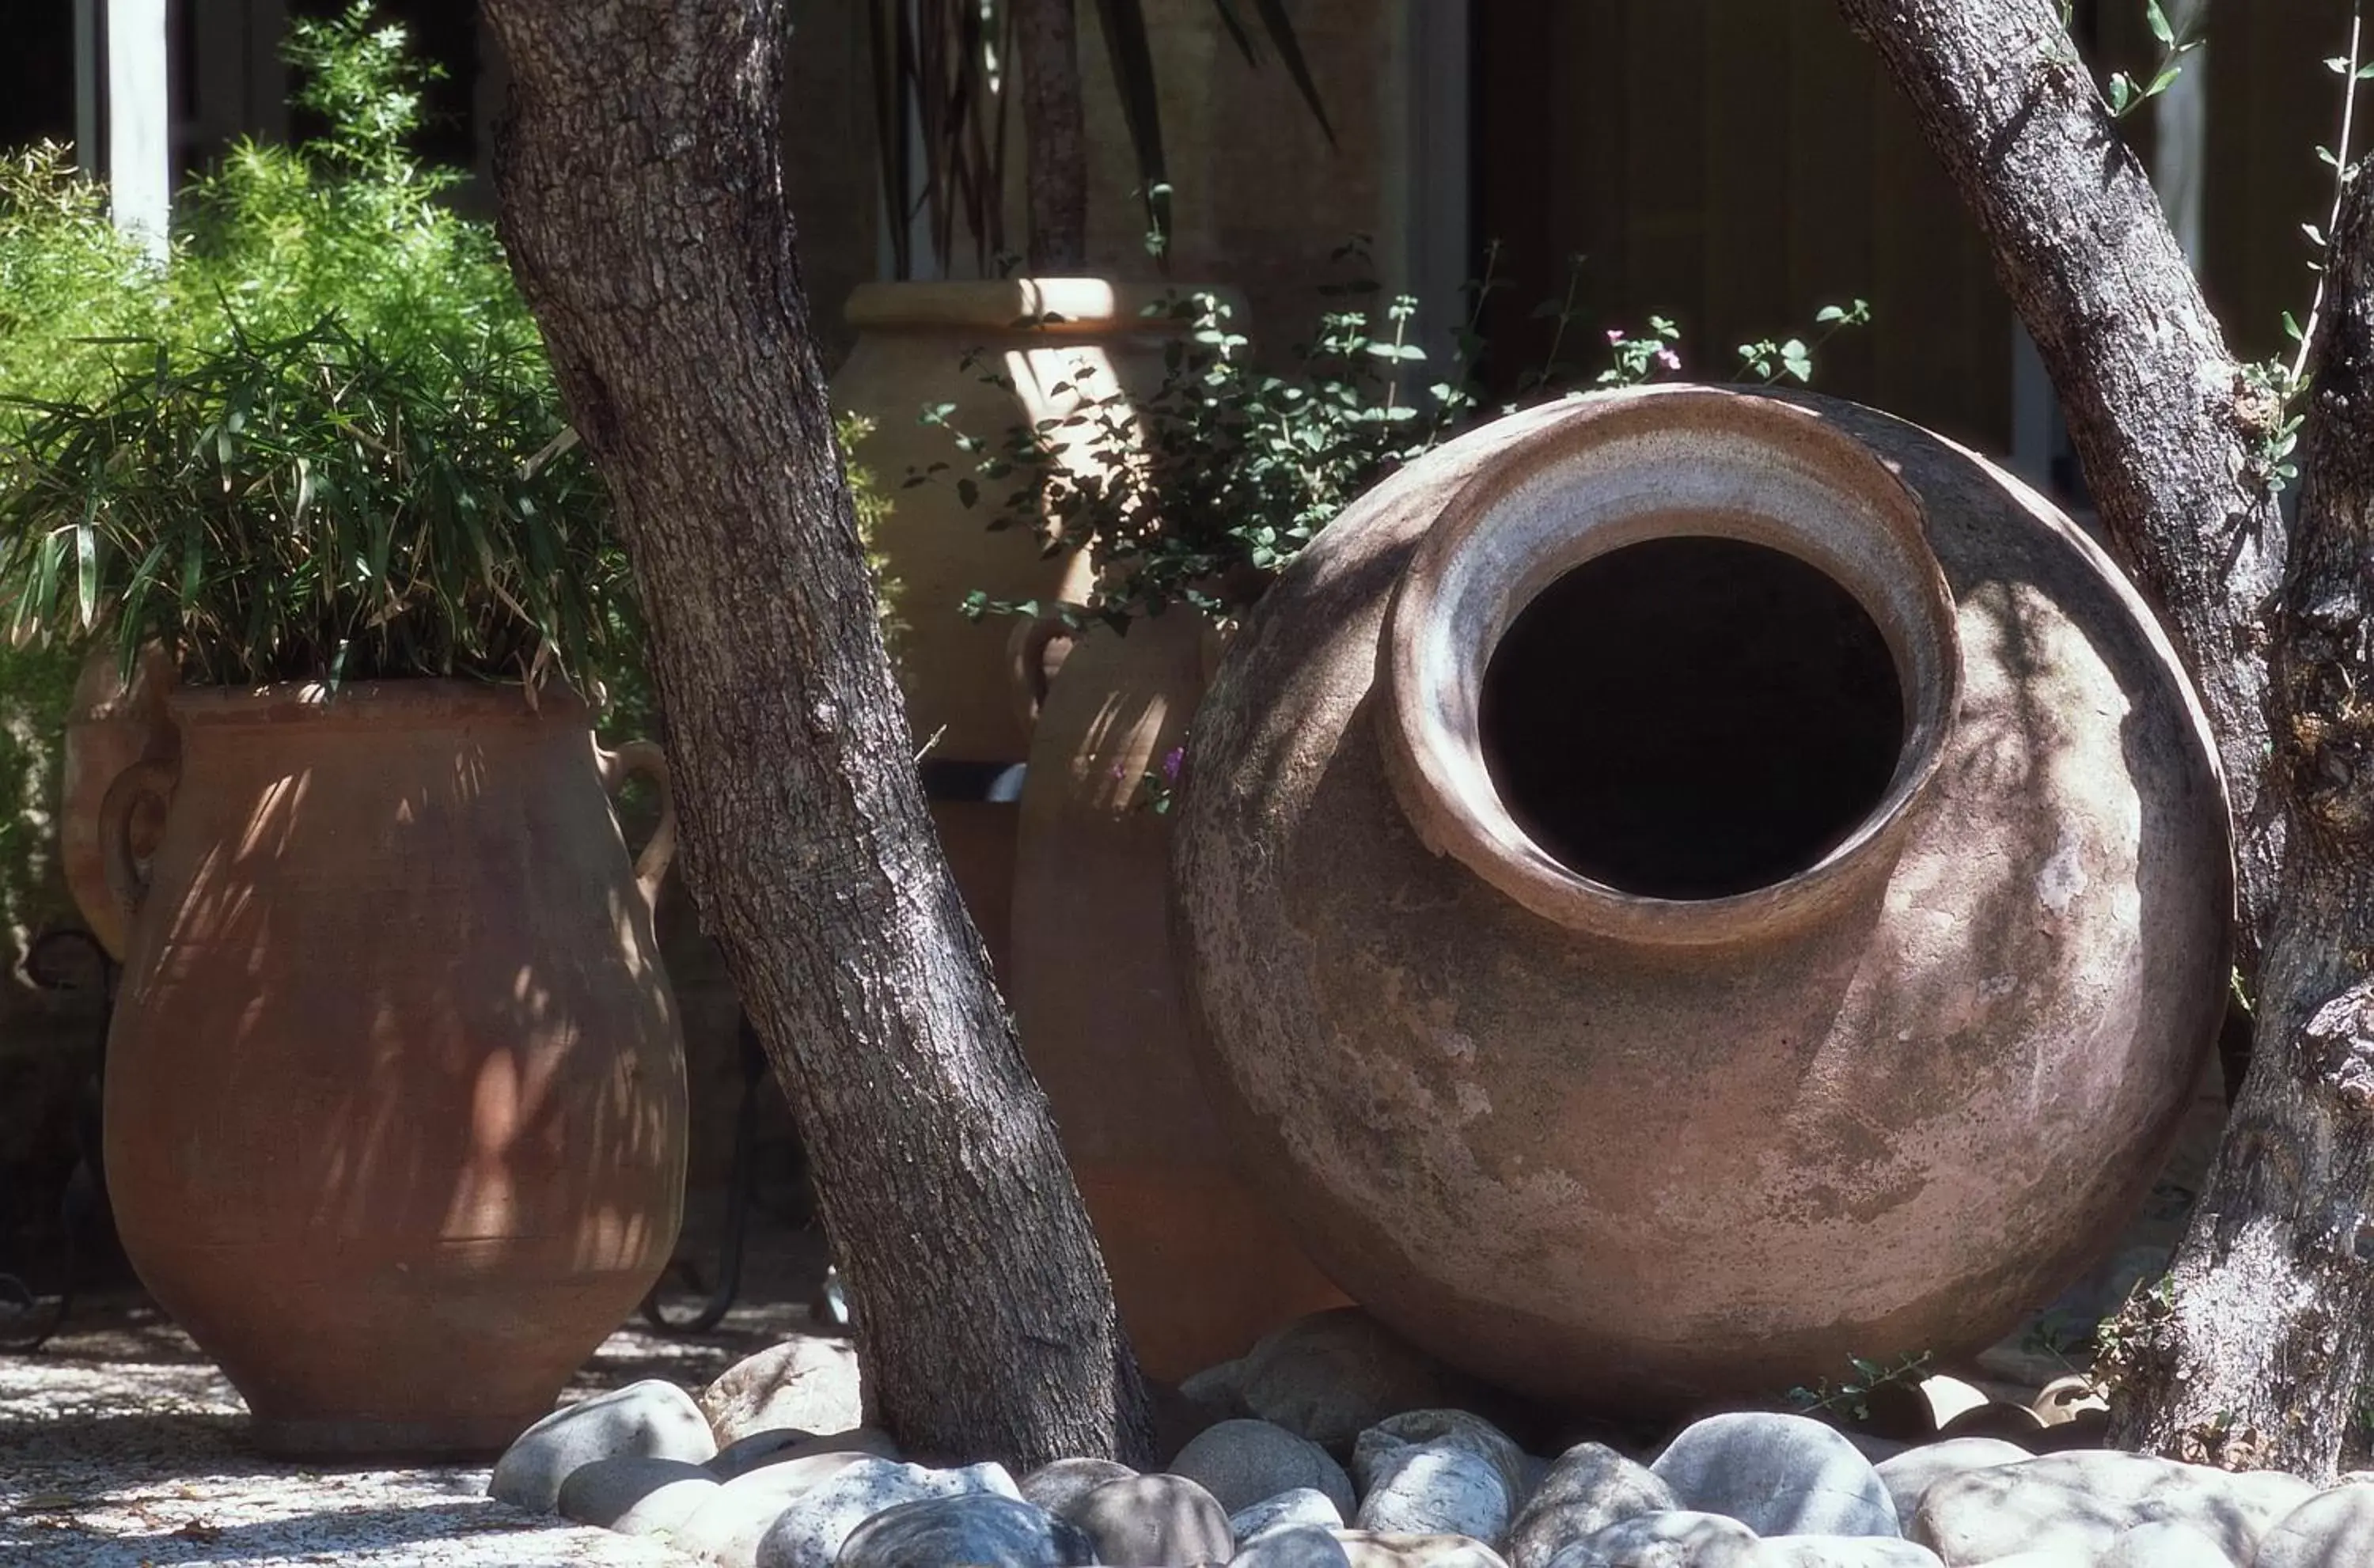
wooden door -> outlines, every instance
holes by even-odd
[[[1500,387],[1547,353],[1550,324],[1530,313],[1562,285],[1566,257],[1581,254],[1581,307],[1565,355],[1600,368],[1609,328],[1639,328],[1652,312],[1679,322],[1686,374],[1714,380],[1735,374],[1740,343],[1808,335],[1818,306],[1863,297],[1873,303],[1874,325],[1841,334],[1816,354],[1816,387],[1875,404],[1985,449],[2004,451],[2010,441],[2013,319],[1977,234],[1890,84],[1825,0],[1475,0],[1474,186],[1478,241],[1501,240],[1504,289],[1487,313]]]

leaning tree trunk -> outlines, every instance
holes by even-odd
[[[2258,989],[2256,1062],[2231,1118],[2221,1156],[2162,1298],[2140,1301],[2126,1316],[2120,1351],[2123,1442],[2202,1460],[2289,1469],[2330,1480],[2374,1341],[2374,190],[2363,177],[2351,185],[2332,242],[2324,325],[2312,347],[2300,506],[2274,642],[2274,794],[2284,802],[2288,824],[2283,877]]]
[[[489,0],[488,10],[512,75],[497,168],[503,231],[581,434],[608,484],[640,584],[673,755],[691,887],[794,1107],[816,1166],[821,1212],[852,1296],[868,1406],[910,1449],[1028,1465],[1071,1454],[1143,1457],[1149,1443],[1144,1395],[1077,1192],[930,826],[831,429],[779,170],[782,0]]]
[[[1999,275],[2051,369],[2106,524],[2174,631],[2211,712],[2234,809],[2245,960],[2264,936],[2251,1067],[2166,1287],[2132,1304],[2114,1334],[2114,1436],[2127,1446],[2330,1476],[2366,1362],[2374,1296],[2374,784],[2356,693],[2374,690],[2363,625],[2374,599],[2365,576],[2374,480],[2367,192],[2354,190],[2347,243],[2335,242],[2334,288],[2307,451],[2301,544],[2287,573],[2286,529],[2265,474],[2280,404],[2248,382],[2226,347],[2145,178],[2062,27],[2053,0],[1839,0],[1843,12],[1886,62],[1991,245]]]
[[[2282,577],[2283,520],[2257,454],[2281,414],[2271,400],[2251,395],[2141,166],[2127,148],[2061,20],[2056,0],[1839,0],[1851,27],[1873,45],[1901,88],[1992,251],[1998,276],[2051,372],[2091,491],[2111,541],[2172,631],[2215,727],[2236,825],[2242,956],[2247,972],[2274,898],[2280,856],[2281,812],[2262,792],[2267,749],[2265,622]]]
[[[1030,268],[1042,276],[1079,272],[1087,259],[1087,136],[1077,41],[1075,0],[1015,0],[1026,137]]]

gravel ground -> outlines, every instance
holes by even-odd
[[[367,1568],[683,1568],[696,1561],[662,1547],[516,1510],[485,1498],[486,1466],[312,1469],[260,1458],[244,1443],[244,1407],[228,1382],[180,1330],[135,1292],[78,1302],[63,1332],[32,1355],[0,1354],[0,1564],[28,1568],[137,1568],[207,1564],[256,1568],[332,1563]],[[688,1340],[652,1333],[638,1320],[608,1340],[562,1397],[568,1400],[654,1375],[695,1388],[740,1358],[808,1326],[803,1302],[806,1258],[791,1258],[753,1272],[752,1288],[716,1331]]]

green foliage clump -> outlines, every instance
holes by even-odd
[[[108,219],[103,190],[76,173],[69,147],[44,142],[0,156],[0,389],[22,399],[53,399],[80,395],[106,377],[114,339],[152,336],[165,331],[171,314],[159,271]],[[24,418],[24,407],[0,404],[0,440]]]
[[[1076,410],[993,439],[948,427],[949,404],[924,409],[923,422],[946,427],[971,471],[954,482],[967,506],[997,493],[989,527],[1034,534],[1048,554],[1084,550],[1098,571],[1085,604],[993,600],[977,591],[964,603],[966,614],[1052,616],[1075,630],[1099,622],[1123,630],[1132,619],[1181,602],[1218,622],[1239,616],[1285,567],[1361,494],[1469,427],[1487,408],[1476,373],[1487,348],[1477,327],[1484,300],[1498,287],[1488,261],[1442,375],[1411,334],[1420,304],[1406,294],[1370,307],[1379,286],[1362,277],[1321,287],[1333,303],[1279,371],[1261,368],[1222,299],[1208,294],[1173,296],[1150,310],[1175,323],[1158,386],[1146,395],[1087,383],[1051,389],[1078,396]],[[1534,313],[1557,322],[1545,360],[1515,377],[1515,400],[1498,408],[1581,393],[1567,388],[1621,389],[1680,372],[1677,325],[1652,315],[1646,332],[1605,331],[1606,363],[1596,373],[1564,357],[1579,307],[1581,258],[1574,258],[1563,299],[1547,301]],[[1813,345],[1797,338],[1741,346],[1742,377],[1811,379],[1813,351],[1837,331],[1869,321],[1865,301],[1823,308]],[[1337,262],[1366,263],[1366,244],[1357,240],[1336,252]],[[953,466],[938,462],[907,480],[925,483]],[[1011,390],[1011,379],[991,372],[982,379]]]
[[[100,239],[97,201],[54,158],[26,163],[0,216],[1,270],[23,270],[76,296],[98,334],[25,324],[0,341],[11,461],[0,481],[0,624],[11,637],[86,638],[106,621],[123,652],[160,638],[194,680],[253,683],[410,675],[525,676],[544,665],[598,686],[634,657],[632,599],[601,486],[568,430],[548,362],[492,232],[441,200],[456,177],[409,151],[429,69],[408,55],[402,34],[358,4],[332,20],[295,22],[286,56],[305,76],[295,101],[328,122],[325,135],[291,148],[245,142],[189,192],[166,264],[145,267]]]
[[[1426,379],[1427,352],[1411,338],[1418,301],[1401,295],[1375,311],[1357,303],[1377,286],[1361,278],[1322,287],[1345,304],[1322,311],[1311,338],[1294,347],[1282,372],[1257,367],[1225,300],[1209,294],[1175,295],[1152,309],[1174,323],[1159,385],[1146,396],[1106,386],[1055,387],[1080,398],[1075,413],[1006,433],[1002,441],[952,430],[977,475],[958,480],[958,494],[970,506],[982,495],[979,479],[1005,488],[989,526],[1036,533],[1048,553],[1084,548],[1099,570],[1088,602],[1082,605],[993,601],[977,591],[965,603],[967,614],[1055,614],[1076,627],[1097,620],[1122,628],[1134,617],[1181,602],[1218,620],[1239,614],[1273,575],[1364,490],[1453,434],[1480,401],[1473,378],[1473,322],[1448,377]],[[925,422],[946,425],[947,406],[926,410]],[[1366,260],[1357,242],[1338,252],[1338,260]]]

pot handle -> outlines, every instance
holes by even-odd
[[[1009,640],[1008,649],[1017,714],[1026,731],[1034,728],[1051,686],[1046,656],[1056,642],[1075,639],[1078,633],[1058,614],[1048,611],[1020,624]]]
[[[676,822],[670,772],[664,749],[653,742],[639,741],[623,743],[615,751],[596,750],[605,790],[614,797],[632,777],[640,775],[651,780],[659,797],[660,819],[649,840],[636,857],[632,872],[649,905],[656,909],[661,887],[676,851]]]
[[[128,929],[134,923],[149,892],[149,876],[135,854],[131,841],[134,815],[143,802],[151,799],[168,806],[178,779],[179,765],[173,760],[151,759],[133,764],[117,776],[107,791],[100,809],[99,828],[105,876],[109,890]]]

